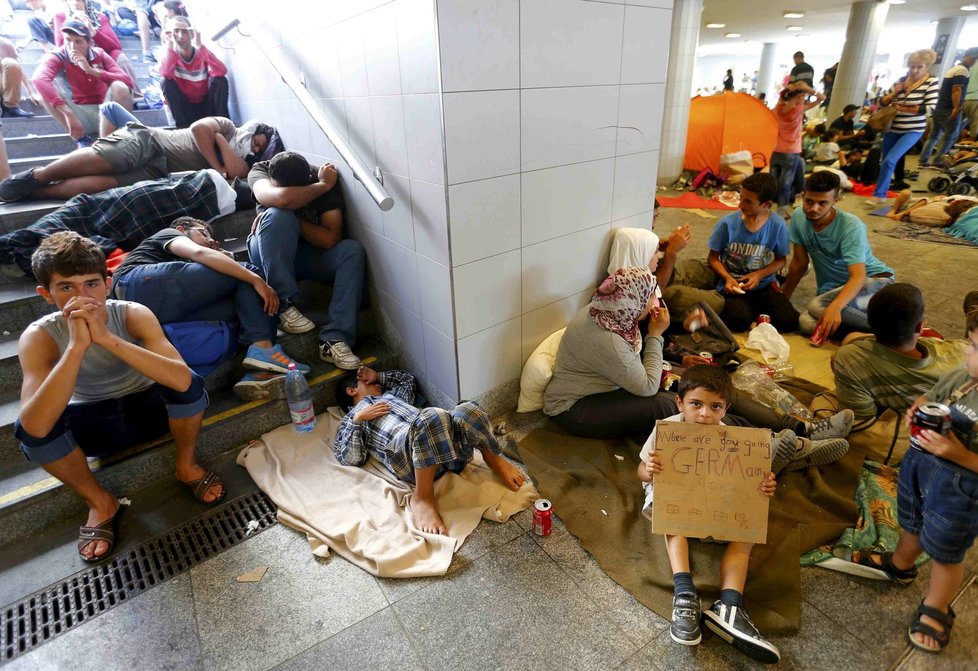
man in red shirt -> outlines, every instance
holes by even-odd
[[[168,49],[159,70],[164,80],[162,86],[163,93],[178,128],[187,127],[196,120],[211,116],[228,117],[228,91],[227,67],[209,50],[201,44],[199,32],[193,29],[188,18],[181,16],[175,16],[168,19],[164,36]]]
[[[99,104],[105,101],[116,101],[131,110],[133,105],[131,90],[134,82],[107,53],[92,45],[92,38],[88,25],[72,19],[61,26],[65,46],[44,56],[33,75],[32,81],[42,98],[42,104],[82,147],[91,144],[90,134],[98,134],[100,125]]]

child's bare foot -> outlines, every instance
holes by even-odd
[[[516,492],[523,484],[525,480],[525,476],[514,466],[502,456],[494,454],[488,451],[483,451],[483,457],[486,463],[507,487]]]
[[[447,535],[447,529],[436,507],[434,500],[425,498],[421,498],[416,495],[412,497],[410,505],[413,519],[417,528],[424,532],[443,535]]]

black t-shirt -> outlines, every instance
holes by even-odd
[[[802,81],[806,82],[809,86],[813,86],[814,74],[814,70],[808,63],[803,62],[794,66],[790,72],[789,81],[791,83]]]
[[[187,262],[187,260],[170,252],[166,248],[175,238],[184,237],[184,233],[172,228],[165,228],[147,238],[128,254],[123,262],[112,275],[116,281],[133,268],[137,266],[176,261]]]
[[[339,175],[337,182],[331,190],[315,199],[307,205],[294,211],[299,218],[312,223],[319,223],[322,214],[332,210],[345,208],[345,203],[339,183]],[[255,164],[248,173],[248,183],[252,190],[257,182],[264,179],[271,180],[268,170],[270,161],[263,161]],[[318,175],[319,167],[310,165],[310,172],[309,179],[306,184],[312,184],[318,181]],[[260,214],[267,210],[266,206],[258,203],[255,210]]]
[[[850,135],[854,133],[854,120],[845,118],[844,116],[840,116],[830,124],[830,129],[835,129],[841,131],[843,134]]]

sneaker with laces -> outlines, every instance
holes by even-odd
[[[241,399],[246,401],[270,399],[285,399],[284,375],[275,373],[260,371],[262,372],[248,372],[233,388],[234,393]]]
[[[848,452],[849,444],[845,439],[837,438],[818,440],[812,440],[799,437],[797,450],[794,456],[784,469],[788,471],[793,471],[812,466],[820,466],[835,462],[841,458]]]
[[[717,600],[703,615],[705,626],[739,650],[760,662],[767,664],[773,664],[780,661],[780,653],[777,647],[763,638],[742,606],[728,606]]]
[[[835,438],[843,438],[847,437],[851,430],[854,420],[854,412],[848,409],[844,409],[836,414],[814,422],[806,422],[806,436],[812,440],[821,440]]]
[[[290,305],[279,314],[279,326],[284,332],[292,334],[298,334],[305,333],[315,328],[315,324],[303,315],[299,311],[294,305]]]
[[[9,202],[15,202],[26,198],[32,194],[40,185],[39,181],[34,177],[35,170],[31,169],[12,176],[0,182],[0,201]]]
[[[258,370],[280,373],[288,373],[290,363],[295,365],[297,370],[304,375],[308,374],[311,370],[309,366],[296,361],[285,354],[281,346],[277,344],[267,349],[260,348],[252,343],[248,349],[243,364],[246,367]]]
[[[338,368],[346,370],[356,370],[360,368],[362,364],[360,358],[355,355],[347,344],[341,341],[326,341],[319,344],[320,358],[324,361],[334,364]]]
[[[689,646],[698,645],[702,639],[700,622],[701,618],[701,607],[699,597],[695,595],[685,593],[674,595],[670,631],[670,637],[679,644]]]
[[[77,148],[81,149],[91,147],[93,140],[90,135],[84,135],[75,141]]]
[[[790,429],[786,429],[775,434],[773,442],[773,455],[771,467],[771,471],[777,475],[790,463],[797,453],[798,445],[798,439],[796,434]]]

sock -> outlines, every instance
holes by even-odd
[[[696,595],[698,594],[692,580],[692,574],[689,572],[678,572],[673,574],[674,588],[674,595],[684,594]]]
[[[720,600],[722,604],[729,606],[742,607],[743,605],[743,598],[742,593],[734,589],[721,589],[720,596]]]

